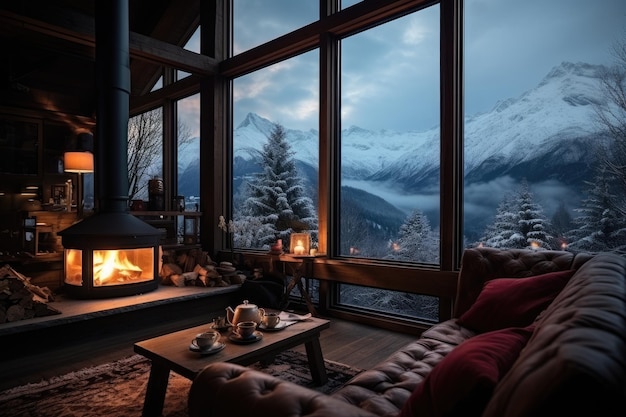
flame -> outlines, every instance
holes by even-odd
[[[93,256],[93,283],[95,286],[100,285],[105,285],[109,281],[115,281],[122,282],[139,279],[142,273],[142,269],[135,265],[128,259],[126,251],[122,250],[95,250]]]

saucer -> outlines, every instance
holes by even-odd
[[[227,324],[223,326],[216,326],[213,324],[211,324],[210,327],[215,330],[222,331],[229,329],[231,326],[232,328],[232,324]]]
[[[203,355],[208,355],[216,353],[224,349],[226,345],[225,344],[221,342],[217,342],[215,343],[210,347],[206,349],[202,349],[200,348],[192,341],[189,346],[189,350],[199,353]]]
[[[287,327],[289,323],[281,321],[275,327],[271,328],[267,327],[263,324],[261,324],[260,323],[259,328],[265,331],[270,331],[268,332],[277,331],[283,330],[286,326]]]
[[[229,340],[235,343],[242,344],[246,344],[253,343],[259,341],[263,338],[263,333],[259,332],[260,331],[255,331],[251,337],[247,338],[242,338],[239,334],[232,332],[228,337]]]

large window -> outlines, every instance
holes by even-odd
[[[163,179],[163,131],[162,108],[158,108],[140,114],[130,118],[128,126],[128,159],[129,181],[129,200],[149,201],[149,181],[154,178]],[[158,201],[158,208],[165,209],[165,201]]]
[[[615,134],[626,119],[624,104],[610,98],[626,90],[620,77],[626,69],[625,1],[606,0],[600,5],[577,1],[449,0],[434,2],[423,0],[372,2],[351,0],[338,3],[340,10],[318,10],[336,2],[303,2],[296,7],[281,1],[263,2],[265,10],[253,12],[252,2],[234,0],[233,57],[220,66],[232,81],[233,217],[255,233],[240,234],[236,247],[265,249],[294,223],[278,222],[280,211],[277,206],[259,216],[250,210],[268,206],[265,192],[286,189],[272,186],[282,179],[279,162],[295,165],[317,212],[319,240],[330,259],[319,270],[324,281],[319,294],[342,308],[431,321],[450,317],[462,248],[479,245],[597,251],[601,250],[626,251],[626,173],[626,139]],[[287,153],[269,152],[263,146],[275,143]],[[283,148],[281,138],[292,146]]]
[[[233,214],[235,226],[235,246],[241,248],[258,248],[267,249],[279,238],[288,249],[291,232],[311,232],[315,242],[317,234],[317,205],[319,145],[319,134],[317,128],[319,123],[318,86],[319,72],[317,51],[311,51],[236,79],[233,84],[234,106],[233,157]]]
[[[433,6],[344,39],[341,43],[341,170],[340,255],[419,262],[437,264],[439,255],[439,156],[440,152],[439,109],[439,6]]]
[[[177,148],[178,162],[176,167],[178,180],[177,187],[178,195],[184,197],[184,206],[187,211],[197,211],[201,208],[199,207],[200,181],[200,163],[199,156],[200,150],[199,135],[200,113],[199,94],[198,94],[177,101],[178,130],[177,128]]]
[[[626,137],[612,133],[612,127],[626,123],[626,107],[610,93],[626,89],[624,82],[613,78],[607,68],[617,64],[614,70],[623,73],[626,69],[625,2],[608,0],[598,4],[560,0],[539,3],[508,0],[492,2],[465,0],[465,237],[468,246],[482,245],[500,248],[534,248],[602,251],[626,248],[626,232],[624,171],[611,169],[625,162]],[[619,49],[621,57],[614,55]]]

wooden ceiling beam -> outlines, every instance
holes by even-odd
[[[145,94],[141,96],[131,97],[129,102],[131,116],[154,109],[162,104],[164,100],[178,100],[198,92],[200,88],[201,77],[196,75],[191,75],[155,91]]]
[[[208,76],[216,74],[218,70],[218,64],[215,59],[189,51],[181,47],[136,33],[130,32],[130,57],[135,59],[148,61],[154,64],[158,64],[195,74]],[[3,10],[0,14],[0,25],[5,27],[13,27],[42,34],[48,36],[95,48],[95,21],[87,17],[79,17],[75,14],[71,20],[74,26],[70,29],[59,24],[46,22]]]

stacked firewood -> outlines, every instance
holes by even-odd
[[[171,285],[179,287],[190,286],[215,287],[222,287],[241,283],[241,279],[239,275],[224,275],[220,274],[217,268],[217,263],[212,260],[206,251],[198,249],[192,249],[178,254],[174,251],[170,251],[163,254],[163,264],[159,274],[162,285]]]
[[[0,268],[0,323],[11,322],[38,317],[60,314],[61,312],[46,303],[54,300],[52,291],[47,287],[41,287],[31,284],[30,279],[7,265]]]

